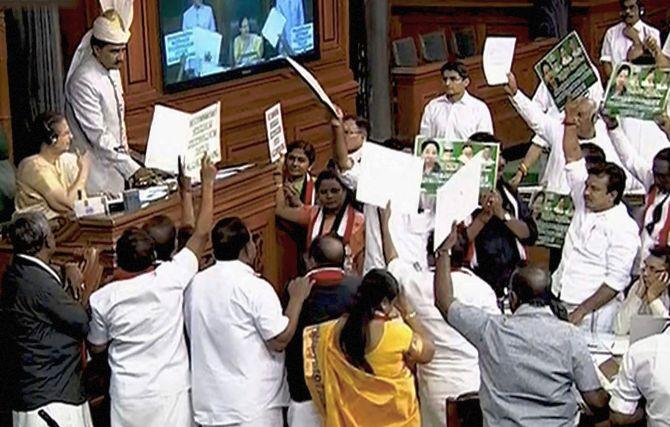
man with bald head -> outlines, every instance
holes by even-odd
[[[315,283],[310,294],[303,304],[296,332],[286,350],[286,362],[288,382],[291,398],[288,414],[289,427],[322,425],[321,418],[314,405],[304,379],[303,358],[302,348],[303,344],[302,332],[305,327],[338,318],[350,307],[361,281],[361,277],[347,276],[344,271],[345,251],[342,238],[335,234],[329,234],[316,238],[312,243],[308,252],[307,266],[308,270],[307,277]]]
[[[517,270],[511,277],[510,306],[514,314],[509,317],[487,313],[481,309],[466,305],[454,297],[449,253],[457,240],[455,229],[437,251],[438,260],[435,277],[435,304],[446,321],[478,349],[481,380],[479,395],[485,425],[498,427],[535,425],[563,427],[573,426],[578,412],[578,405],[572,390],[575,385],[599,422],[606,419],[608,398],[599,381],[585,341],[575,327],[557,318],[550,307],[550,281],[548,273],[535,267],[525,267]]]

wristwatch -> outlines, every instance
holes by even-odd
[[[503,217],[504,222],[507,222],[511,220],[512,218],[511,214],[509,212],[505,212],[504,216]]]

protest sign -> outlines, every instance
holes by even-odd
[[[481,176],[480,189],[492,189],[496,185],[499,150],[499,144],[495,143],[463,142],[449,142],[442,138],[429,138],[423,135],[417,135],[415,141],[414,154],[423,159],[424,163],[422,185],[422,189],[425,193],[433,195],[437,193],[438,189],[445,183],[461,168],[478,154],[482,154],[477,161],[481,162]]]
[[[286,152],[286,147],[282,116],[281,108],[281,104],[277,103],[265,112],[266,128],[268,139],[269,154],[272,163],[274,163],[280,159]]]
[[[166,35],[164,39],[165,43],[166,61],[167,65],[169,66],[179,63],[182,59],[187,60],[199,60],[214,64],[219,64],[220,60],[221,43],[223,36],[219,33],[196,27],[192,29],[181,31]]]
[[[653,66],[640,66],[627,63],[622,63],[616,67],[612,74],[606,91],[604,108],[606,113],[613,116],[632,117],[644,120],[652,120],[665,112],[667,108],[670,91],[670,69],[660,69]]]
[[[596,74],[577,32],[573,31],[564,38],[541,59],[534,67],[537,75],[547,88],[557,107],[562,111],[565,105],[569,99],[578,97],[586,94],[591,86],[598,81]]]
[[[220,136],[220,102],[217,102],[195,113],[191,114],[160,105],[156,105],[153,117],[148,140],[145,165],[149,167],[176,174],[178,170],[178,157],[181,156],[184,160],[184,173],[195,182],[199,182],[200,162],[203,156],[207,153],[213,162],[221,161]]]
[[[419,205],[422,169],[423,162],[418,158],[409,154],[390,149],[374,143],[367,142],[363,144],[360,168],[360,174],[356,194],[357,201],[384,208],[390,199],[394,210],[401,213],[416,213]]]
[[[538,238],[535,245],[551,248],[562,248],[566,234],[574,213],[574,206],[570,195],[559,194],[551,192],[545,191],[543,187],[535,186],[533,187],[519,187],[519,196],[530,208],[531,214],[537,225],[538,231]]]
[[[516,43],[516,37],[487,37],[485,42],[483,58],[483,67],[486,80],[488,85],[492,86],[505,84],[509,81],[507,75],[511,70]]]
[[[261,32],[263,36],[269,43],[273,48],[276,48],[287,21],[283,14],[273,7],[270,11]]]

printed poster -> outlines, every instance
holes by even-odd
[[[495,143],[463,142],[449,142],[443,138],[429,138],[423,135],[417,135],[415,141],[414,154],[424,160],[423,177],[421,187],[423,192],[433,196],[457,171],[481,152],[482,154],[475,161],[481,162],[481,175],[480,190],[490,190],[495,188],[497,176],[499,149],[499,144]]]
[[[627,63],[622,63],[615,68],[608,83],[605,99],[604,111],[613,116],[632,117],[644,120],[653,120],[666,111],[670,89],[670,69],[660,69],[653,66],[640,66]]]
[[[570,195],[564,195],[546,191],[541,187],[535,186],[533,187],[519,187],[518,191],[521,199],[527,203],[531,211],[532,216],[536,223],[538,228],[538,237],[536,245],[551,248],[562,248],[566,234],[572,219],[574,212],[574,206]]]
[[[547,88],[559,110],[563,110],[565,105],[569,99],[579,97],[586,94],[591,86],[598,81],[595,72],[581,40],[575,30],[564,38],[541,59],[535,66],[535,72]]]

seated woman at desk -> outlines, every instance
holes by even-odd
[[[250,32],[250,25],[247,17],[243,17],[239,23],[239,29],[240,33],[234,40],[234,62],[237,67],[254,64],[263,58],[263,40],[261,36]]]
[[[632,317],[636,315],[651,315],[661,317],[668,317],[670,302],[668,290],[670,283],[670,247],[655,247],[650,250],[650,255],[645,259],[640,277],[632,286],[623,305],[619,310],[614,322],[614,331],[616,335],[626,335],[630,333]]]
[[[283,219],[300,225],[306,229],[306,243],[305,247],[309,247],[312,241],[318,236],[335,233],[343,239],[346,252],[345,271],[361,273],[363,264],[365,235],[365,222],[363,214],[355,210],[351,203],[351,194],[336,172],[328,169],[319,174],[316,181],[316,187],[317,206],[291,207],[287,205],[282,185],[278,185],[276,215]]]
[[[31,143],[35,154],[25,158],[19,164],[16,176],[17,190],[15,200],[16,214],[28,211],[38,211],[44,213],[48,220],[59,216],[66,216],[73,211],[74,202],[78,196],[84,196],[86,181],[88,177],[90,164],[87,154],[77,155],[68,152],[72,137],[67,121],[62,115],[50,111],[39,115],[35,120],[33,127]]]

